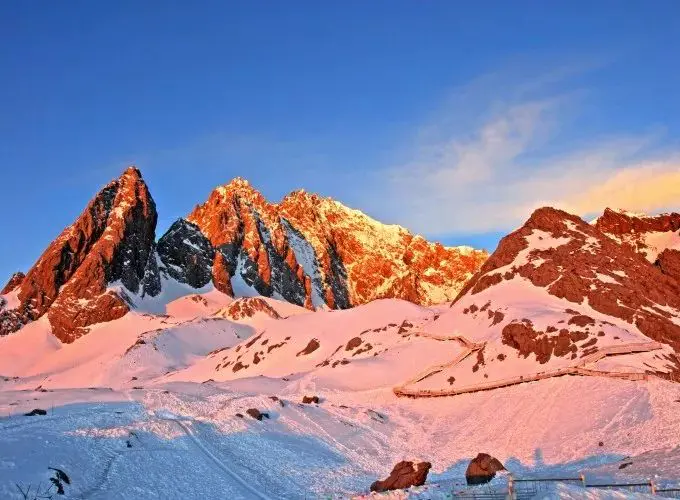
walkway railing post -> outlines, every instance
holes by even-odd
[[[653,479],[650,479],[650,490],[652,495],[655,495],[656,493],[656,486]]]
[[[508,477],[508,491],[507,500],[515,500],[516,498],[514,490],[514,480],[511,474]]]

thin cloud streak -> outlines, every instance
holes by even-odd
[[[547,83],[543,85],[519,82],[515,85],[499,86],[506,100],[496,95],[486,104],[486,110],[478,110],[484,121],[467,127],[459,120],[455,123],[442,111],[441,117],[419,128],[415,134],[416,140],[407,160],[381,171],[384,186],[378,187],[380,204],[373,202],[373,212],[430,236],[509,230],[521,224],[535,208],[546,205],[560,207],[583,216],[600,212],[608,206],[646,212],[677,209],[680,198],[680,155],[658,153],[659,134],[611,137],[577,142],[568,140],[572,119],[586,93],[581,89],[568,89],[568,81],[558,86],[554,75],[575,73],[564,70],[536,80]],[[472,87],[464,88],[465,99],[480,100]],[[470,110],[447,109],[454,116],[471,116]],[[483,80],[483,91],[488,91],[488,81]]]

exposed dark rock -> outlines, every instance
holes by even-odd
[[[212,276],[212,268],[215,257],[215,251],[210,242],[196,225],[184,219],[178,219],[158,241],[157,250],[166,272],[173,278],[181,283],[185,283],[195,288],[200,288],[210,283]]]
[[[246,410],[246,413],[253,418],[259,421],[263,420],[263,418],[269,418],[269,414],[265,412],[261,412],[257,409],[253,408],[249,408],[251,409]]]
[[[285,407],[285,404],[283,400],[282,400],[276,396],[270,396],[270,399],[275,402],[278,402],[281,407]]]
[[[659,268],[663,274],[670,276],[680,281],[680,251],[673,249],[664,249],[658,256],[655,262],[655,266]]]
[[[252,318],[257,314],[261,313],[275,319],[280,319],[281,317],[277,311],[268,303],[263,299],[259,297],[245,297],[236,300],[225,307],[216,312],[215,315],[233,320],[240,320]],[[247,348],[253,344],[248,343]],[[262,336],[255,337],[258,339]]]
[[[355,337],[350,340],[347,342],[345,350],[349,351],[361,345],[363,341],[360,337]]]
[[[385,238],[370,219],[334,201],[300,191],[293,192],[277,204],[271,204],[244,179],[237,178],[213,191],[206,202],[198,206],[187,216],[222,254],[221,262],[213,264],[213,282],[224,283],[225,267],[233,277],[237,272],[244,281],[264,296],[280,295],[290,302],[312,308],[312,296],[317,306],[319,300],[332,309],[342,309],[380,298],[394,297],[424,304],[433,303],[433,289],[449,298],[486,257],[483,251],[464,252],[428,242],[403,230],[399,231],[396,239],[392,236]],[[303,258],[313,271],[301,267],[298,258]],[[216,269],[222,277],[216,279]]]
[[[317,404],[321,401],[320,400],[318,396],[314,395],[315,396],[303,396],[302,403],[305,404],[310,404],[314,403]]]
[[[296,356],[306,355],[310,354],[315,351],[320,347],[320,342],[316,339],[311,339],[305,349],[304,349],[296,354]]]
[[[469,464],[465,474],[467,483],[469,485],[474,485],[487,483],[492,480],[496,473],[503,470],[506,470],[502,463],[495,458],[485,453],[479,453]]]
[[[366,414],[373,420],[380,423],[386,423],[388,418],[384,415],[376,411],[369,409],[367,411],[366,409]]]
[[[30,412],[26,413],[25,416],[42,416],[47,415],[47,412],[46,411],[42,409],[37,408],[35,409],[34,409]]]
[[[414,486],[420,486],[424,484],[427,478],[427,475],[431,467],[431,463],[427,462],[420,462],[416,464],[410,461],[403,461],[396,464],[393,469],[388,478],[384,480],[374,482],[370,487],[370,491],[382,492],[399,489],[405,489]]]

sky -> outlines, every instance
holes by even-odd
[[[609,206],[648,213],[680,209],[680,1],[482,1],[478,2],[381,0],[305,1],[62,1],[38,1],[0,3],[0,280],[16,270],[27,270],[53,238],[76,218],[97,190],[133,163],[140,168],[158,205],[160,233],[208,196],[212,189],[238,175],[246,178],[272,202],[298,187],[332,197],[385,222],[397,223],[444,244],[467,244],[493,250],[500,236],[519,226],[537,206],[553,205],[589,218]]]

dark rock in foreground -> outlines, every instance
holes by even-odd
[[[25,414],[25,416],[39,416],[37,415],[43,416],[47,414],[47,413],[45,410],[36,408],[30,412]]]
[[[431,463],[427,462],[422,462],[415,464],[410,461],[402,461],[395,465],[395,466],[387,479],[374,482],[369,489],[376,492],[381,492],[398,489],[404,489],[413,486],[420,486],[425,483],[428,473],[431,467]]]
[[[264,412],[260,412],[260,411],[254,408],[251,408],[246,411],[247,414],[253,418],[258,420],[259,421],[263,420],[263,418],[269,418],[269,414]]]
[[[476,485],[490,482],[495,476],[496,472],[506,470],[502,463],[495,458],[485,453],[479,453],[470,463],[466,471],[466,480],[468,485]]]

